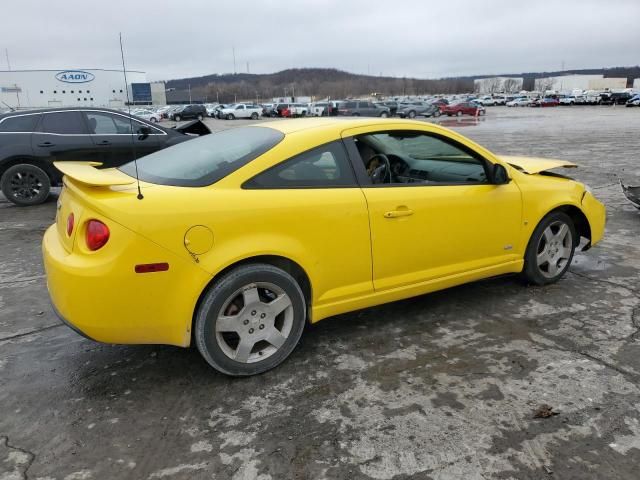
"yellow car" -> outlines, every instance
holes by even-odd
[[[306,322],[316,322],[330,316],[502,274],[521,272],[530,283],[541,285],[555,282],[565,273],[582,236],[584,248],[597,243],[603,236],[606,208],[581,184],[547,169],[576,166],[566,161],[497,156],[453,131],[429,123],[392,119],[324,119],[281,121],[233,129],[192,140],[141,158],[137,163],[141,197],[136,186],[136,166],[133,162],[117,169],[98,169],[96,164],[68,162],[56,164],[65,175],[55,223],[44,235],[43,250],[49,293],[58,315],[75,330],[96,341],[127,344],[158,343],[188,347],[193,340],[208,363],[225,374],[242,376],[261,373],[281,363],[296,347]]]

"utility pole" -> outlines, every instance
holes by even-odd
[[[235,51],[235,47],[233,46],[232,45],[233,63],[233,70],[234,76],[236,73],[236,62]]]
[[[192,101],[191,90],[191,86],[192,85],[188,84],[189,98],[189,102],[191,105]]]
[[[11,67],[9,59],[8,49],[6,47],[5,49],[6,61],[7,63],[8,71],[11,71]]]

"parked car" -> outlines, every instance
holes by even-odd
[[[140,118],[153,123],[156,123],[160,121],[162,117],[158,113],[147,110],[140,109],[136,109],[131,112],[132,115],[138,118]]]
[[[495,99],[491,96],[490,95],[486,95],[475,99],[473,101],[477,104],[483,106],[494,106],[497,104]]]
[[[291,115],[295,117],[302,116],[306,116],[309,112],[309,104],[295,103],[290,105],[290,109]]]
[[[208,118],[209,117],[214,117],[215,112],[218,105],[219,104],[206,104],[205,106]]]
[[[375,103],[378,107],[385,108],[385,107],[389,109],[389,112],[390,116],[395,116],[397,112],[399,107],[399,103],[395,101],[384,101],[380,102],[375,102]]]
[[[345,116],[368,116],[381,117],[385,118],[390,116],[390,109],[387,107],[377,106],[373,103],[369,101],[357,100],[355,101],[347,101],[339,105],[338,110],[338,115]]]
[[[475,116],[479,116],[485,115],[486,111],[484,106],[476,104],[472,102],[462,102],[454,104],[448,105],[441,108],[441,113],[450,116],[456,115],[457,116],[461,116],[465,114]]]
[[[544,98],[537,99],[532,102],[531,102],[530,106],[533,107],[555,107],[559,105],[559,102],[557,98],[551,97],[542,97]]]
[[[559,105],[567,105],[572,106],[576,104],[576,97],[573,95],[559,95],[558,98]]]
[[[634,96],[628,92],[614,92],[609,94],[605,97],[601,97],[602,99],[601,103],[603,104],[610,105],[614,104],[619,105],[624,105]]]
[[[277,104],[273,103],[264,103],[266,104],[262,104],[262,116],[267,117],[277,117],[277,109],[276,111]]]
[[[396,115],[402,118],[415,118],[416,116],[435,117],[439,117],[441,114],[440,108],[436,105],[430,103],[424,102],[409,104],[400,104],[398,109]]]
[[[259,118],[262,113],[262,109],[260,106],[251,104],[234,104],[230,106],[221,110],[220,113],[221,118],[229,120],[237,119],[248,118],[255,120]]]
[[[284,362],[298,344],[307,322],[315,322],[344,313],[499,275],[518,273],[530,284],[545,285],[559,281],[566,274],[578,245],[594,246],[603,238],[606,210],[583,184],[560,175],[543,175],[549,169],[576,165],[566,161],[497,156],[458,134],[433,124],[394,119],[352,119],[341,122],[324,119],[303,119],[227,130],[172,147],[138,161],[143,196],[147,183],[161,186],[149,188],[149,199],[136,200],[134,164],[100,172],[90,165],[62,165],[67,186],[60,199],[56,222],[45,232],[42,245],[46,283],[54,309],[67,325],[92,340],[112,344],[167,344],[186,347],[194,344],[207,362],[223,374],[241,376],[260,374]],[[510,302],[519,300],[505,288],[500,295]]]
[[[119,111],[96,108],[67,108],[42,110],[18,111],[0,115],[0,188],[8,200],[18,205],[35,205],[45,201],[52,186],[61,185],[61,174],[54,166],[54,162],[76,161],[81,160],[101,163],[105,167],[117,167],[132,160],[134,156],[139,157],[193,138],[194,133],[202,135],[211,132],[202,122],[191,122],[175,129],[167,129]]]
[[[636,94],[636,95],[629,99],[626,104],[627,107],[632,107],[636,106],[636,107],[640,106],[640,94]]]
[[[192,104],[190,105],[185,105],[181,108],[171,113],[170,119],[178,122],[183,120],[196,119],[202,121],[207,115],[207,111],[205,106],[200,104]]]
[[[286,103],[279,103],[281,104],[277,104],[276,109],[277,115],[278,117],[287,118],[291,117],[292,115],[290,104]]]
[[[506,106],[511,107],[524,107],[529,106],[530,102],[531,102],[529,98],[525,97],[520,97],[512,100],[506,103]]]

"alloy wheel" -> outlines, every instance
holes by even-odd
[[[25,171],[18,171],[11,177],[10,184],[10,192],[13,197],[24,200],[31,200],[39,196],[43,187],[43,184],[40,178],[34,173]]]
[[[287,339],[293,327],[294,313],[292,301],[282,288],[266,281],[247,285],[231,294],[224,303],[216,320],[215,333],[217,344],[227,357],[241,363],[251,363],[264,360],[277,352]]]
[[[540,238],[538,244],[536,261],[538,269],[543,276],[547,278],[552,278],[558,275],[565,267],[572,254],[572,245],[573,239],[571,230],[567,224],[561,221],[555,221],[546,228]]]

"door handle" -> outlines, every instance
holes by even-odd
[[[52,147],[56,145],[50,142],[44,142],[37,145],[40,147]]]
[[[390,211],[384,213],[384,217],[387,218],[393,218],[404,217],[412,215],[414,213],[412,210],[405,208],[406,209],[402,209]]]
[[[107,140],[104,140],[100,142],[99,141],[98,145],[111,145],[111,142]]]

